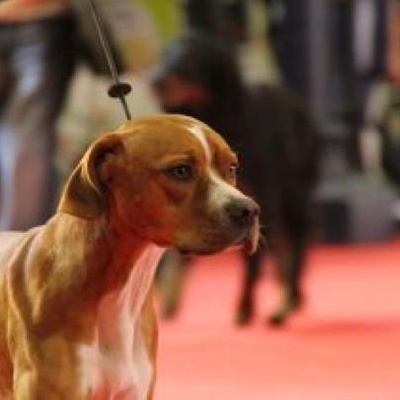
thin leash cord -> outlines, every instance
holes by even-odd
[[[95,25],[101,47],[104,53],[105,58],[109,69],[111,78],[115,83],[109,88],[108,92],[109,96],[115,98],[119,98],[123,108],[127,120],[132,120],[131,114],[125,96],[131,92],[131,86],[128,84],[120,81],[114,58],[111,50],[110,45],[106,37],[103,23],[100,17],[95,5],[94,0],[87,0],[88,5],[93,21]]]

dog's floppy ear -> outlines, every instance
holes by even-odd
[[[106,177],[101,176],[101,167],[113,157],[118,156],[123,152],[123,145],[121,135],[113,133],[105,134],[92,145],[86,152],[78,165],[72,173],[67,182],[61,197],[58,207],[58,211],[70,214],[85,219],[94,219],[100,215],[105,209],[107,204],[106,199]]]

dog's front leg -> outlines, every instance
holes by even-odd
[[[16,374],[14,382],[14,395],[13,400],[39,400],[43,399],[60,400],[66,400],[68,397],[60,391],[46,379],[39,377],[35,371],[23,371]]]
[[[61,337],[56,336],[42,341],[20,342],[19,347],[15,355],[14,363],[15,367],[14,372],[14,400],[88,400],[81,391],[83,389],[80,384],[79,367],[77,363],[76,350],[75,346],[70,342]]]
[[[154,392],[156,375],[156,364],[158,341],[158,333],[157,318],[154,306],[154,288],[152,288],[148,294],[141,313],[141,328],[143,335],[146,339],[145,344],[148,356],[152,365],[152,374],[150,387],[148,395],[147,400],[153,400],[154,396]]]

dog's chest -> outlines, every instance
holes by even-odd
[[[134,268],[127,284],[121,291],[111,293],[104,297],[99,306],[95,341],[90,345],[81,346],[78,350],[79,356],[81,386],[84,397],[93,400],[147,400],[154,372],[154,367],[150,359],[146,345],[146,339],[141,328],[141,319],[140,312],[154,275],[154,270],[157,263],[158,257],[149,265],[145,262]],[[149,262],[151,259],[141,260]]]
[[[99,328],[96,342],[91,345],[80,347],[79,352],[81,385],[84,395],[94,400],[130,399],[135,400],[146,400],[152,379],[153,370],[140,326],[139,320],[134,321],[126,315],[121,314],[113,318],[109,318],[107,327]]]

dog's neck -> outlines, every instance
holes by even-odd
[[[59,290],[65,294],[65,301],[71,303],[70,310],[79,325],[85,320],[85,326],[89,319],[88,314],[92,313],[94,320],[101,305],[108,299],[119,302],[129,302],[131,313],[137,315],[144,302],[152,281],[158,261],[162,253],[162,249],[150,242],[146,241],[127,231],[118,230],[111,225],[106,215],[92,221],[88,221],[59,212],[50,222],[44,234],[49,236],[57,243],[53,246],[56,252],[54,256],[57,260],[56,265],[63,269],[62,273],[64,280]],[[40,309],[39,313],[49,315],[57,311]],[[52,304],[57,307],[57,299],[42,304]],[[69,293],[79,293],[70,299]],[[82,260],[85,260],[85,269],[83,269]],[[82,314],[81,320],[78,314]]]
[[[98,283],[98,289],[106,291],[113,290],[124,284],[132,268],[136,265],[137,261],[146,250],[152,247],[152,243],[141,238],[128,231],[116,228],[105,214],[94,220],[86,220],[62,213],[56,216],[57,224],[53,224],[55,228],[52,233],[55,241],[61,245],[56,247],[62,249],[68,248],[68,254],[56,254],[56,256],[64,257],[71,268],[75,268],[74,274],[79,272],[82,278],[89,280],[90,285]],[[83,267],[74,265],[76,261],[83,259],[87,260],[85,271],[78,271]]]

